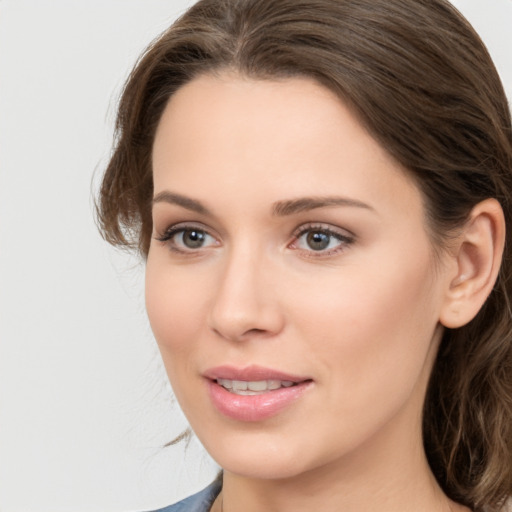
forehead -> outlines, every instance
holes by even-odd
[[[231,74],[218,76],[205,75],[195,79],[177,91],[167,105],[158,128],[153,149],[153,163],[155,192],[170,188],[179,193],[190,194],[191,189],[204,200],[211,200],[211,196],[228,198],[232,202],[236,196],[242,204],[259,196],[274,200],[303,195],[307,192],[323,195],[336,193],[351,196],[358,195],[362,201],[379,200],[379,196],[393,196],[407,190],[402,196],[407,201],[417,201],[419,193],[409,176],[391,156],[373,139],[346,105],[330,90],[307,78],[292,78],[280,80],[254,80]]]
[[[261,80],[251,79],[230,73],[218,75],[202,75],[179,89],[171,98],[163,114],[156,136],[155,146],[158,146],[158,140],[161,135],[185,139],[194,134],[196,139],[200,136],[203,144],[215,143],[219,145],[230,144],[226,139],[228,135],[231,142],[246,145],[262,141],[265,134],[267,147],[273,139],[276,144],[283,144],[285,137],[298,141],[304,136],[312,137],[312,129],[309,133],[304,129],[308,127],[314,128],[313,123],[320,123],[326,128],[331,126],[337,110],[344,107],[335,95],[328,89],[307,78],[297,78],[278,80]],[[174,133],[169,129],[173,123],[175,127]]]

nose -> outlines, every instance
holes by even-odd
[[[276,274],[267,260],[263,257],[249,251],[239,250],[226,257],[223,270],[220,274],[216,292],[210,312],[209,327],[219,336],[230,341],[241,341],[256,337],[270,337],[279,333],[284,325],[284,317],[277,299],[277,291]]]

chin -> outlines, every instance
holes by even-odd
[[[224,457],[225,461],[217,461],[226,463],[220,464],[224,471],[247,478],[262,480],[284,480],[294,478],[308,471],[303,465],[298,456],[291,460],[287,457],[278,454],[274,457],[268,457],[264,453],[259,457],[247,458],[243,459],[239,457]]]
[[[234,434],[213,436],[209,435],[211,442],[202,440],[205,447],[211,456],[223,470],[241,477],[268,480],[284,480],[294,478],[327,465],[332,461],[333,454],[331,449],[328,453],[311,453],[307,441],[296,439],[290,436],[285,439],[279,435],[273,437],[267,432],[260,432],[254,435],[246,435]]]

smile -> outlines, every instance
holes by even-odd
[[[288,388],[297,384],[291,381],[271,380],[247,381],[223,379],[217,379],[216,382],[221,386],[230,392],[239,395],[257,395],[280,389],[281,388]]]
[[[247,367],[241,368],[230,366],[221,366],[210,369],[203,373],[206,381],[209,396],[212,404],[217,411],[223,415],[237,421],[248,422],[256,422],[265,420],[277,415],[292,407],[315,384],[310,377],[289,374],[278,370],[252,365]]]

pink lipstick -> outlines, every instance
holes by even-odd
[[[312,380],[308,377],[297,376],[271,369],[258,366],[251,366],[243,368],[238,368],[230,366],[220,366],[207,370],[204,375],[208,381],[208,391],[213,404],[222,414],[239,421],[255,422],[269,418],[277,414],[297,400],[312,385]]]

